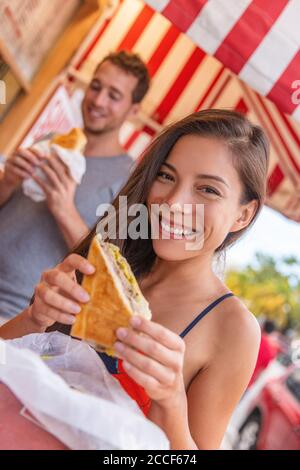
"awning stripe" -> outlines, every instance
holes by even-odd
[[[280,160],[280,166],[284,174],[290,178],[294,185],[298,184],[297,183],[297,177],[295,174],[295,170],[292,166],[292,162],[290,158],[289,151],[286,146],[282,144],[282,136],[280,131],[277,126],[274,126],[274,120],[269,118],[273,115],[268,111],[263,99],[256,93],[248,88],[245,92],[261,124],[264,128],[277,155]]]
[[[205,102],[210,95],[212,91],[215,87],[216,85],[219,81],[221,76],[224,72],[226,67],[222,66],[216,75],[214,79],[210,82],[209,81],[208,87],[206,92],[198,103],[195,109],[196,111],[202,109],[203,106]]]
[[[268,196],[271,197],[275,192],[284,179],[284,174],[281,169],[279,165],[276,165],[275,169],[273,171],[269,177],[268,182]]]
[[[257,48],[239,74],[241,78],[264,95],[267,95],[281,76],[299,49],[300,39],[300,30],[299,26],[300,10],[300,1],[290,0],[271,29]]]
[[[299,26],[300,10],[300,0],[294,0],[210,0],[204,4],[200,1],[202,8],[192,24],[187,29],[186,16],[193,17],[195,9],[199,7],[199,2],[192,0],[170,0],[160,10],[199,46],[209,54],[213,54],[232,71],[239,74],[240,78],[263,95],[268,97],[277,104],[282,111],[292,114],[294,118],[300,121],[300,107],[299,98],[293,102],[292,98],[294,94],[292,86],[293,81],[297,80],[300,68],[300,30]],[[155,8],[161,2],[153,0],[144,0]],[[179,9],[182,8],[182,17],[180,21]]]
[[[152,18],[154,14],[154,10],[147,5],[145,5],[140,13],[136,18],[127,34],[124,37],[122,41],[118,44],[117,50],[131,50],[148,24]]]
[[[172,47],[179,36],[181,34],[179,30],[172,25],[168,29],[161,42],[157,49],[154,52],[152,56],[148,62],[147,65],[149,69],[151,76],[154,76],[158,69],[169,52],[171,47]]]
[[[298,146],[298,149],[300,149],[300,135],[296,133],[295,129],[294,128],[291,124],[290,119],[283,113],[282,112],[281,117],[284,121],[284,122],[290,133],[293,138]],[[300,155],[299,156],[300,158]]]
[[[220,46],[215,53],[215,57],[231,69],[234,73],[238,74],[269,31],[288,2],[288,0],[279,0],[266,2],[265,0],[254,0],[240,18],[225,38]],[[263,9],[264,15],[258,15],[257,9]],[[256,34],[251,33],[255,30]]]
[[[291,115],[297,107],[298,107],[299,103],[293,102],[291,95],[291,84],[296,80],[294,79],[300,78],[300,49],[299,49],[279,79],[274,85],[267,95],[267,97],[275,102],[278,96],[278,103],[277,103],[281,110]],[[299,30],[300,28],[300,15],[299,17]]]
[[[186,31],[191,25],[197,17],[208,0],[197,0],[187,5],[186,0],[178,0],[174,1],[169,1],[168,5],[160,12],[169,19],[173,18],[172,19],[172,23],[180,29]]]
[[[277,135],[291,162],[294,168],[300,176],[300,167],[294,158],[288,146],[287,145],[285,140],[275,122],[272,115],[269,111],[262,98],[258,95],[257,94],[257,98],[259,101],[275,131],[276,131],[276,135]]]
[[[174,82],[160,104],[153,113],[156,119],[159,123],[163,123],[163,122],[173,107],[190,80],[199,65],[202,61],[206,55],[201,49],[195,48]]]
[[[226,0],[226,2],[218,0],[209,0],[204,7],[189,29],[185,31],[181,28],[180,29],[188,35],[191,39],[208,53],[210,54],[214,54],[233,27],[250,4],[252,0]],[[186,8],[189,8],[189,4],[194,3],[191,1],[186,3]],[[172,17],[168,19],[172,22]]]
[[[236,111],[241,112],[239,113],[247,114],[249,110],[249,109],[244,99],[242,98],[241,98],[238,103],[235,107]]]

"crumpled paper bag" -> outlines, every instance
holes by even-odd
[[[108,373],[104,364],[97,354],[88,344],[57,332],[40,334],[31,334],[15,340],[0,341],[0,350],[4,351],[5,360],[0,366],[0,379],[26,407],[31,413],[46,429],[71,449],[96,450],[138,449],[159,450],[169,449],[169,442],[163,431],[151,421],[146,419],[136,403],[125,392],[117,380]]]
[[[55,144],[50,144],[51,139],[47,139],[34,144],[31,148],[40,152],[47,157],[51,159],[51,153],[56,154],[68,168],[72,177],[77,184],[80,184],[83,176],[86,170],[86,162],[85,158],[81,152],[67,149]],[[23,181],[22,186],[24,194],[37,202],[45,200],[46,198],[44,191],[33,178],[28,178]],[[47,178],[44,172],[39,167],[35,169],[35,174],[46,182]]]

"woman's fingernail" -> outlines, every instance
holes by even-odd
[[[95,272],[95,267],[91,265],[87,265],[86,268],[87,268],[87,272],[91,274]]]
[[[117,333],[117,336],[121,339],[125,339],[128,334],[128,330],[125,328],[119,328],[116,333]]]
[[[81,307],[80,306],[76,304],[72,304],[71,307],[72,312],[75,313],[79,313],[81,311]]]
[[[119,342],[116,342],[114,346],[115,349],[120,352],[123,352],[125,348],[123,344]]]
[[[80,291],[79,294],[79,298],[84,302],[86,302],[90,300],[90,297],[88,293],[84,291]]]
[[[130,322],[132,326],[137,327],[141,325],[141,318],[137,316],[133,316],[135,317],[132,317]]]
[[[74,316],[69,316],[67,320],[67,324],[71,324],[70,325],[74,324],[76,320]]]

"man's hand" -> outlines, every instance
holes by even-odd
[[[75,205],[74,200],[77,185],[71,176],[68,169],[58,156],[53,156],[41,168],[47,177],[49,181],[44,181],[36,175],[32,175],[33,179],[39,184],[46,194],[46,199],[48,207],[54,217],[67,245],[71,250],[77,244],[80,239],[88,233],[88,227],[81,217]]]
[[[36,168],[41,165],[45,158],[45,156],[35,150],[19,148],[12,155],[5,163],[4,172],[0,182],[0,204],[4,204],[18,187],[24,179],[31,177]]]
[[[62,220],[75,209],[74,200],[77,185],[70,174],[69,170],[63,162],[55,155],[48,159],[45,163],[41,165],[41,169],[49,179],[46,182],[33,173],[32,177],[40,186],[44,190],[48,207],[51,212],[57,220]]]
[[[12,156],[6,161],[3,180],[2,181],[6,184],[15,188],[25,179],[31,177],[36,167],[40,165],[44,159],[44,156],[40,153],[32,149],[23,149],[21,148],[15,151]]]

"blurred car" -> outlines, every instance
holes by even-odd
[[[281,376],[271,380],[265,384],[252,402],[251,407],[246,418],[239,428],[237,440],[234,446],[235,449],[244,450],[300,450],[300,366],[294,364],[288,368],[287,372]]]

